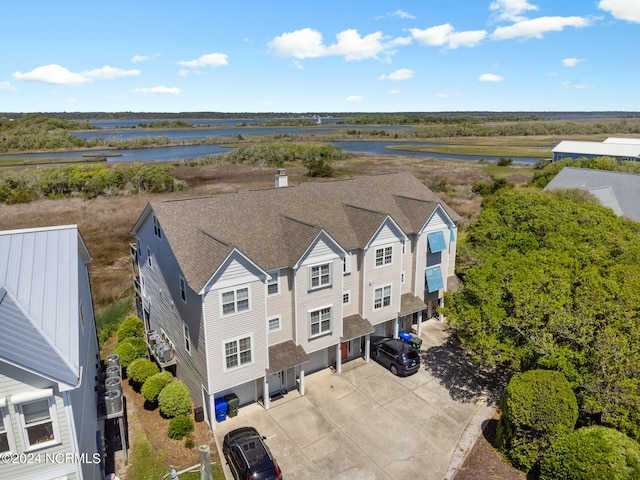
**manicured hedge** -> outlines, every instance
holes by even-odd
[[[528,472],[536,463],[551,443],[557,438],[573,431],[578,417],[578,408],[576,398],[566,377],[560,372],[548,370],[531,370],[513,377],[506,388],[500,403],[502,414],[497,427],[497,439],[498,448],[515,467]]]
[[[179,440],[183,438],[194,430],[194,423],[192,418],[188,416],[184,415],[180,415],[171,419],[168,426],[168,436],[172,439]]]
[[[119,361],[122,367],[126,369],[133,361],[144,356],[144,354],[140,355],[138,349],[134,345],[127,341],[123,341],[116,346],[114,353],[119,355]]]
[[[135,316],[129,316],[121,323],[117,331],[117,340],[119,344],[121,342],[128,337],[138,337],[143,338],[145,334],[145,330],[143,322],[139,317]]]
[[[147,379],[159,372],[159,369],[156,363],[144,358],[138,358],[130,363],[127,369],[127,377],[134,382],[140,385],[143,385]]]
[[[554,441],[543,456],[541,463],[540,480],[593,480],[640,479],[640,444],[615,429],[601,426],[593,426],[579,429]]]
[[[136,349],[137,354],[141,357],[147,355],[147,345],[145,339],[141,337],[127,337],[121,341],[123,342],[127,342],[133,345]]]
[[[141,389],[141,394],[150,402],[155,402],[163,388],[172,382],[173,382],[174,378],[171,372],[167,371],[162,371],[146,379]]]
[[[175,417],[181,415],[186,415],[190,414],[192,405],[188,388],[183,383],[176,381],[165,386],[158,395],[158,402],[161,413],[167,417]]]

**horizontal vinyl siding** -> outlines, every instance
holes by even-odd
[[[350,291],[350,304],[343,307],[343,316],[346,317],[360,312],[360,297],[361,271],[358,267],[358,261],[361,251],[354,250],[349,257],[351,269],[349,274],[343,275],[343,292]]]
[[[405,279],[404,284],[401,285],[402,293],[412,293],[414,284],[413,280],[415,273],[415,266],[414,262],[416,235],[411,235],[405,242],[405,254],[402,259],[402,271],[405,275]]]
[[[292,311],[293,300],[292,281],[292,274],[290,270],[279,270],[279,294],[266,297],[267,309],[267,319],[277,315],[281,316],[281,330],[268,333],[268,342],[269,346],[278,344],[294,338],[293,320]],[[267,322],[265,318],[265,327],[268,328]]]

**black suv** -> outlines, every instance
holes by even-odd
[[[263,441],[266,437],[261,436],[254,427],[243,427],[231,431],[225,435],[223,442],[223,454],[236,480],[282,480],[282,474],[278,465]]]
[[[420,367],[420,357],[416,349],[399,339],[387,337],[372,337],[372,357],[381,364],[388,368],[395,375],[409,375],[418,371]]]

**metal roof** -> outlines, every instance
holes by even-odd
[[[0,232],[0,359],[12,364],[65,384],[76,386],[80,372],[79,344],[79,261],[89,263],[91,259],[76,225],[5,231]]]
[[[617,214],[631,219],[640,223],[640,203],[637,199],[640,194],[640,175],[630,173],[599,170],[584,168],[564,167],[545,188],[545,190],[567,188],[578,188],[586,190],[596,196],[602,205],[610,208]]]
[[[581,141],[562,141],[551,150],[555,153],[561,153],[583,155],[589,155],[636,158],[640,157],[640,144],[609,143]]]
[[[621,144],[625,144],[640,145],[640,138],[615,137],[610,137],[603,141],[603,143],[604,143],[610,144],[608,143]]]

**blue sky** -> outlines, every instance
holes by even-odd
[[[376,112],[620,110],[640,112],[640,0],[417,0],[395,1],[325,0],[321,1],[245,0],[240,2],[115,0],[109,2],[28,0],[12,3],[0,17],[0,112],[118,111],[155,112],[217,111],[222,112]]]

